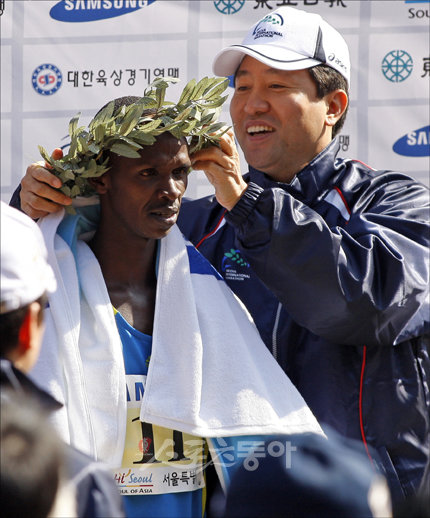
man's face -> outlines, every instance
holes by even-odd
[[[327,106],[326,100],[317,98],[316,86],[307,70],[291,71],[283,71],[271,68],[246,55],[236,74],[235,90],[230,109],[236,135],[248,163],[255,168],[268,174],[276,181],[287,182],[329,144],[332,130],[325,125]]]
[[[155,144],[145,147],[140,153],[142,158],[134,159],[112,155],[110,162],[111,169],[104,176],[106,191],[101,198],[103,218],[108,218],[109,223],[112,227],[113,234],[119,232],[134,239],[147,238],[158,239],[164,237],[177,220],[182,198],[187,186],[188,174],[191,164],[185,140],[179,140],[170,134],[166,133],[158,137]]]

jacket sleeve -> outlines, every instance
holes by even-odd
[[[20,199],[21,185],[19,185],[14,192],[10,200],[9,205],[19,210],[21,210],[21,203]]]
[[[111,474],[106,471],[100,470],[98,472],[94,472],[90,475],[83,478],[77,483],[78,505],[78,516],[84,518],[100,518],[111,517],[120,518],[125,517],[125,510],[123,505],[122,498],[116,486],[111,477]]]
[[[74,487],[76,495],[77,511],[78,518],[104,518],[108,517],[125,518],[125,511],[122,498],[113,477],[113,473],[104,464],[94,461],[84,454],[67,444],[66,448],[67,470],[67,477]]]
[[[347,225],[330,227],[320,214],[279,187],[264,189],[251,182],[247,190],[225,219],[236,228],[237,245],[242,251],[258,276],[283,304],[295,321],[315,334],[335,343],[355,345],[392,345],[421,334],[428,325],[429,236],[428,213],[429,192],[427,188],[415,181],[381,182],[356,199]]]

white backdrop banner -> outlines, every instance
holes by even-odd
[[[188,79],[212,76],[212,58],[224,46],[241,41],[250,26],[266,14],[282,5],[288,5],[320,14],[343,34],[350,48],[352,65],[350,113],[341,134],[343,156],[358,159],[375,168],[400,170],[407,173],[428,185],[430,145],[429,104],[430,53],[429,48],[429,0],[189,0],[0,0],[1,46],[1,198],[7,203],[30,162],[39,160],[38,143],[49,150],[66,144],[69,119],[80,111],[82,125],[86,125],[99,108],[111,99],[125,95],[141,95],[150,82],[160,76],[176,76],[182,82],[169,88],[169,98],[175,101]],[[210,194],[212,190],[202,172],[191,174],[188,195],[194,197]],[[230,123],[227,105],[222,119]],[[247,166],[242,158],[244,173]]]

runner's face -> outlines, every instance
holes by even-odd
[[[187,187],[188,175],[191,165],[187,146],[184,140],[179,140],[167,132],[159,137],[154,145],[145,147],[140,153],[141,158],[134,159],[113,155],[110,162],[111,169],[106,173],[106,192],[103,197],[102,203],[103,217],[108,215],[110,224],[116,227],[116,231],[125,232],[135,237],[158,239],[164,237],[177,220],[182,197]]]

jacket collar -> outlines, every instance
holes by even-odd
[[[275,182],[266,174],[251,167],[249,169],[249,180],[259,185],[264,188],[271,188],[277,186],[287,191],[300,200],[309,204],[311,202],[322,195],[328,189],[332,187],[334,174],[338,167],[336,167],[336,157],[340,148],[340,144],[337,137],[304,168],[299,172],[296,175],[290,183]]]
[[[6,394],[5,389],[8,389],[14,392],[29,395],[35,398],[44,409],[50,412],[54,411],[62,407],[63,405],[46,392],[38,387],[32,380],[21,371],[13,366],[13,365],[8,359],[0,359],[0,384],[2,392],[2,398]]]

